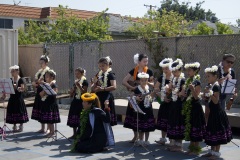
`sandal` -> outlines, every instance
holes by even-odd
[[[45,133],[43,129],[40,129],[40,130],[35,133]]]
[[[75,139],[76,137],[77,136],[73,135],[72,136],[67,139]]]
[[[48,134],[50,133],[50,130],[48,129],[43,133]]]
[[[211,153],[207,153],[201,156],[202,157],[211,157],[213,155]]]
[[[169,150],[172,152],[182,152],[183,151],[181,146],[175,146],[171,149]]]
[[[17,131],[17,126],[15,124],[12,128],[14,133],[15,132]]]
[[[50,138],[55,136],[55,134],[54,133],[50,133],[45,136],[48,138]]]
[[[188,155],[197,156],[199,155],[199,153],[193,152],[189,152]]]
[[[150,142],[148,141],[144,141],[143,144],[144,147],[146,147],[150,145]]]
[[[135,143],[137,138],[136,137],[132,137],[134,138],[130,141],[128,142],[131,143]]]
[[[213,154],[209,157],[208,158],[208,159],[213,160],[220,158],[221,154],[220,152],[212,151],[211,153]]]
[[[19,125],[19,130],[18,128],[17,132],[22,132],[23,130],[23,125]]]
[[[166,141],[167,142],[166,138],[159,138],[161,139],[157,141],[156,139],[155,142],[160,145],[165,145]]]

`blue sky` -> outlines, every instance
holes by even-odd
[[[37,7],[55,7],[60,4],[69,6],[69,8],[76,9],[96,11],[102,11],[109,7],[109,13],[114,13],[124,15],[130,15],[133,17],[141,17],[147,12],[147,8],[143,4],[149,5],[153,5],[160,6],[160,0],[14,0],[17,2],[21,1],[20,5],[32,6]],[[205,2],[202,6],[205,10],[211,9],[223,23],[231,22],[232,24],[236,24],[236,19],[240,18],[240,10],[239,8],[240,4],[240,0],[205,0]],[[204,0],[180,0],[180,2],[191,2],[191,5],[195,6],[196,3]],[[0,4],[13,4],[13,0],[0,0]]]

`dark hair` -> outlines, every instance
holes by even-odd
[[[236,58],[233,54],[224,54],[222,60],[226,60],[228,58],[233,58],[235,62]]]
[[[45,56],[42,56],[41,55],[40,60],[42,60],[46,63],[50,62],[49,61],[49,59],[47,55],[43,55]]]
[[[112,65],[112,60],[111,59],[106,57],[103,57],[99,59],[98,63],[101,63],[106,64],[110,66]]]
[[[85,69],[84,69],[80,67],[76,68],[75,71],[77,71],[81,73],[83,75],[87,74],[86,73]]]
[[[195,71],[196,71],[196,74],[198,74],[200,70],[200,66],[199,68],[195,67],[188,67],[190,68]]]
[[[176,67],[179,63],[180,62],[175,62],[171,64],[171,66],[172,68]],[[182,67],[181,67],[177,70],[180,71],[182,70]]]
[[[56,75],[56,73],[52,70],[47,70],[45,74],[49,74],[51,78],[52,77],[55,81]]]
[[[96,96],[95,100],[91,101],[86,101],[89,103],[87,104],[92,104],[92,108],[93,107],[101,108],[101,104],[99,98],[97,97]],[[85,97],[90,97],[86,95]]]
[[[149,57],[145,54],[139,54],[138,61],[140,62],[142,59],[147,58]]]
[[[206,72],[211,74],[218,77],[217,78],[219,78],[219,76],[220,76],[218,71],[214,71],[216,72]]]
[[[167,60],[163,61],[163,65],[164,64],[170,63],[170,60]]]

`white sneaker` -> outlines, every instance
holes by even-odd
[[[140,140],[136,141],[136,146],[143,146],[144,142],[143,140]]]
[[[149,146],[150,144],[150,142],[149,141],[145,141],[143,145],[145,146]]]

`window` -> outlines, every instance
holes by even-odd
[[[13,29],[13,20],[11,19],[4,19],[0,18],[0,28],[9,29]]]

